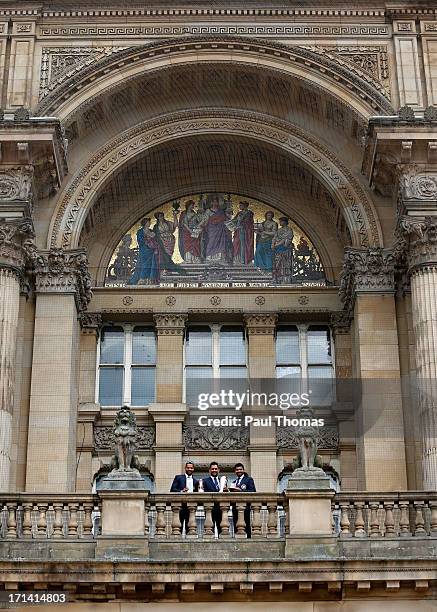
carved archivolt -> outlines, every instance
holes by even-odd
[[[367,117],[376,111],[391,115],[393,110],[386,93],[369,75],[368,70],[363,70],[358,64],[344,63],[332,54],[318,53],[306,48],[236,36],[222,36],[218,32],[217,35],[176,38],[121,50],[77,70],[73,66],[72,73],[65,80],[61,78],[58,86],[42,100],[37,110],[39,114],[55,113],[64,119],[84,102],[105,90],[109,86],[108,75],[111,75],[111,87],[144,73],[168,67],[177,59],[179,64],[203,61],[202,55],[209,61],[222,61],[253,65],[256,58],[256,65],[318,83],[322,80],[327,91],[343,100],[347,98],[351,106],[362,115]]]
[[[253,112],[230,110],[207,110],[181,112],[148,121],[128,130],[111,141],[96,153],[73,179],[61,196],[49,233],[49,245],[70,248],[78,247],[81,230],[86,217],[98,193],[118,169],[148,149],[170,140],[202,134],[225,133],[254,138],[281,148],[302,162],[317,176],[340,204],[352,237],[352,244],[359,247],[380,246],[382,242],[382,235],[373,205],[358,182],[349,171],[328,149],[296,127],[284,121]]]

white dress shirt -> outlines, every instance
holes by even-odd
[[[186,475],[186,486],[188,490],[188,492],[193,493],[194,491],[194,485],[193,476],[191,475]]]

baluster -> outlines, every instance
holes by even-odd
[[[244,513],[246,505],[247,504],[239,502],[240,503],[236,503],[236,509],[237,521],[235,527],[235,538],[245,538],[246,536],[245,526]]]
[[[54,512],[55,514],[53,526],[53,533],[52,535],[53,539],[60,539],[64,537],[63,528],[63,504],[58,502],[53,503]]]
[[[400,529],[400,536],[405,537],[411,535],[410,529],[409,506],[409,501],[399,501],[400,515],[399,523]]]
[[[165,538],[166,534],[166,524],[165,519],[166,503],[156,503],[156,510],[157,514],[156,519],[156,523],[155,538]]]
[[[349,509],[350,505],[349,502],[340,502],[339,504],[341,512],[340,525],[340,533],[341,537],[351,537],[350,526],[349,513]]]
[[[373,538],[380,537],[381,535],[379,519],[378,514],[379,506],[379,502],[373,501],[369,502],[370,512],[370,537]]]
[[[221,533],[221,538],[229,538],[230,534],[229,525],[229,518],[228,514],[229,510],[229,502],[220,502],[220,508],[222,512]]]
[[[431,501],[429,502],[430,512],[431,510],[430,519],[430,531],[433,536],[437,533],[437,502],[435,501]]]
[[[17,537],[17,524],[16,515],[18,504],[10,502],[6,504],[7,508],[7,538],[11,538],[16,539]]]
[[[251,526],[252,538],[258,538],[262,537],[261,522],[261,510],[262,504],[258,502],[254,502],[256,503],[252,503],[253,514],[253,518]]]
[[[189,517],[187,529],[187,537],[193,538],[197,537],[197,525],[196,518],[197,502],[188,502],[187,505],[189,512]]]
[[[213,504],[210,502],[205,502],[204,505],[205,518],[204,529],[204,538],[210,539],[210,538],[214,537],[214,529],[211,512],[212,512]],[[222,523],[223,525],[223,518]],[[222,533],[223,535],[223,530]]]
[[[93,526],[92,521],[92,515],[94,504],[92,503],[84,503],[83,506],[84,517],[83,522],[83,538],[92,538],[93,535],[92,530]]]
[[[69,510],[68,533],[68,537],[77,537],[78,527],[78,504],[74,503],[68,504]]]
[[[385,514],[385,536],[392,536],[395,530],[394,525],[394,516],[393,512],[394,502],[390,501],[384,502]]]
[[[277,503],[267,503],[268,514],[267,531],[267,538],[273,538],[277,537]]]
[[[32,519],[31,515],[33,504],[31,503],[23,503],[23,538],[28,539],[32,538]]]
[[[364,528],[365,524],[363,512],[364,502],[356,501],[354,505],[356,509],[355,528],[354,537],[366,537],[366,533]]]
[[[39,513],[37,524],[37,533],[39,538],[47,537],[47,520],[46,515],[48,504],[38,503],[37,505]]]
[[[144,533],[147,539],[150,535],[149,514],[150,508],[150,504],[147,500],[145,503],[145,516]]]
[[[182,504],[179,502],[171,502],[172,519],[171,524],[171,529],[172,537],[181,537],[181,532],[180,513]]]
[[[423,511],[424,501],[415,501],[414,504],[416,510],[415,525],[415,534],[422,534],[426,533],[425,528],[425,521]]]

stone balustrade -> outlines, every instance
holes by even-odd
[[[398,493],[365,493],[357,492],[337,494],[332,502],[333,522],[334,533],[338,534],[340,538],[375,538],[423,536],[437,537],[437,493],[417,491]]]

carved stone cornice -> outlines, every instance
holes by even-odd
[[[91,278],[88,271],[88,263],[86,254],[83,249],[78,249],[67,251],[55,248],[48,251],[40,251],[35,259],[34,265],[36,280],[36,291],[39,293],[57,293],[74,294],[78,311],[83,313],[92,297],[91,286]]]
[[[398,233],[400,234],[399,246],[405,250],[409,274],[421,268],[432,266],[437,268],[437,216],[428,216],[420,218],[404,216],[400,220]]]
[[[254,314],[245,314],[244,319],[246,326],[247,331],[249,335],[271,335],[275,333],[276,325],[278,317],[277,313],[256,313]]]
[[[154,317],[156,328],[157,335],[183,336],[185,329],[185,323],[187,319],[187,314],[183,313],[164,313],[162,314],[155,314]]]
[[[101,313],[91,312],[82,312],[79,317],[80,325],[83,333],[87,335],[93,335],[98,336],[102,325],[102,317]]]
[[[392,250],[378,247],[374,247],[367,249],[346,248],[343,269],[340,279],[340,297],[345,306],[345,312],[351,312],[355,299],[357,293],[393,293],[395,289],[395,282],[394,278],[396,258]]]
[[[33,242],[35,235],[31,219],[21,219],[8,221],[0,220],[0,267],[8,267],[16,270],[21,275],[26,264],[32,260],[36,252],[36,248]]]

